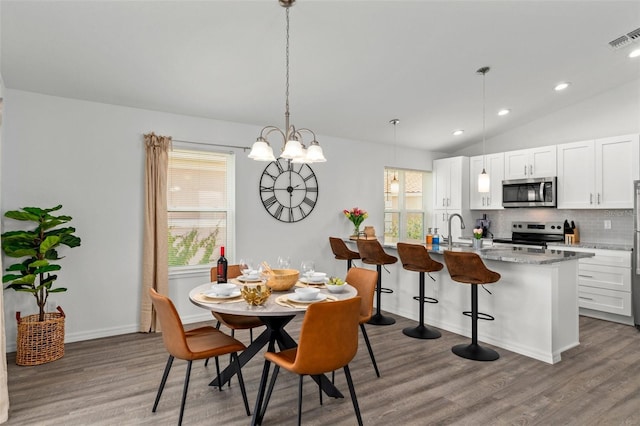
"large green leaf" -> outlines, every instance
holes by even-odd
[[[58,288],[49,290],[49,293],[55,293],[66,292],[67,290],[67,288],[60,287]]]
[[[7,269],[6,267],[6,271],[25,271],[27,270],[27,266],[22,263],[17,263],[12,265],[10,265]]]
[[[29,275],[20,276],[12,282],[14,283],[12,284],[22,284],[33,285],[35,281],[36,277],[36,275],[32,274],[27,274]],[[4,281],[4,276],[3,278],[3,283]]]
[[[36,260],[28,265],[28,267],[32,268],[36,268],[44,266],[49,265],[49,264],[48,260],[44,260],[44,259],[42,260]]]
[[[28,256],[35,257],[38,253],[36,249],[35,249],[19,248],[21,249],[12,250],[14,251],[5,250],[5,254],[10,257],[18,258]]]
[[[38,222],[39,220],[39,215],[30,213],[25,211],[8,211],[5,213],[5,217],[17,220],[24,221],[31,221]]]
[[[42,267],[37,268],[34,270],[34,274],[38,274],[61,270],[61,265],[50,264]]]
[[[48,251],[52,248],[58,245],[60,241],[60,237],[53,235],[55,236],[50,236],[46,237],[44,241],[40,244],[39,251],[42,255]]]
[[[23,277],[23,275],[11,274],[7,274],[3,276],[2,281],[4,283],[13,281]]]

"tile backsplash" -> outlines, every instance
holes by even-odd
[[[624,244],[633,245],[634,210],[571,210],[548,208],[516,208],[511,209],[484,211],[472,210],[472,217],[479,220],[484,213],[491,222],[490,231],[497,237],[507,238],[511,236],[511,222],[516,221],[543,222],[557,221],[564,222],[564,220],[573,221],[579,230],[581,242],[590,242]],[[605,229],[604,224],[607,220],[611,221],[611,229]]]

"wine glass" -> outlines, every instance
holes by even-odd
[[[309,260],[303,260],[301,264],[301,270],[302,274],[306,277],[308,277],[315,272],[315,265],[313,261]]]
[[[241,258],[239,262],[240,272],[241,270],[242,274],[246,276],[251,274],[251,273],[254,269],[253,261],[251,259],[247,258]]]
[[[285,256],[279,256],[277,260],[278,269],[289,269],[290,265],[290,261],[289,257]]]

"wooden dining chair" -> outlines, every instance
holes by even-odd
[[[362,426],[362,420],[348,364],[356,354],[358,345],[358,332],[359,314],[361,303],[360,296],[349,299],[340,301],[315,303],[308,307],[301,328],[298,346],[278,352],[265,352],[265,361],[253,418],[252,425],[261,424],[280,368],[283,368],[299,376],[298,393],[298,425],[301,425],[303,379],[304,375],[321,376],[326,373],[343,367],[347,381],[358,424]],[[273,374],[265,397],[265,391],[271,362],[275,364]]]
[[[185,332],[174,304],[168,297],[159,294],[153,289],[149,289],[149,294],[161,326],[163,341],[169,355],[153,407],[152,412],[155,412],[172,366],[174,358],[182,359],[188,361],[182,397],[178,424],[181,425],[188,388],[192,363],[195,360],[230,354],[236,365],[237,373],[241,391],[247,415],[250,415],[246,392],[237,353],[245,349],[245,345],[215,328],[208,326],[199,328]]]
[[[355,267],[352,267],[348,272],[345,281],[356,289],[361,298],[361,302],[359,318],[359,324],[364,339],[374,368],[377,376],[380,377],[380,375],[365,326],[373,314],[373,303],[378,276],[378,271]]]

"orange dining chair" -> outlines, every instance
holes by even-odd
[[[369,320],[373,313],[373,303],[375,291],[377,283],[378,275],[377,271],[356,267],[352,267],[348,272],[345,281],[356,289],[361,298],[361,302],[359,318],[359,324],[363,336],[373,365],[377,376],[380,377],[380,375],[368,336],[366,330],[365,325]]]
[[[346,300],[313,304],[308,307],[301,327],[298,346],[278,352],[265,352],[265,361],[253,418],[252,425],[261,424],[280,368],[283,368],[299,376],[298,395],[298,425],[301,425],[303,379],[304,375],[321,376],[326,373],[343,367],[347,381],[358,424],[362,426],[362,420],[352,379],[348,365],[357,352],[358,342],[358,326],[361,301],[359,296]],[[271,362],[275,364],[273,374],[265,397],[265,391]],[[260,406],[264,397],[264,406]]]
[[[210,326],[202,327],[185,332],[174,305],[168,297],[158,294],[154,289],[150,289],[149,293],[161,327],[163,340],[165,347],[170,354],[164,371],[153,407],[152,412],[155,412],[172,366],[174,358],[182,359],[188,361],[182,397],[178,424],[181,425],[188,388],[192,363],[195,360],[230,354],[236,365],[239,383],[247,415],[250,415],[246,392],[240,366],[238,360],[237,352],[245,350],[245,345],[233,338]]]
[[[360,255],[357,251],[350,250],[342,239],[335,237],[329,237],[330,245],[333,253],[336,259],[341,260],[347,260],[347,272],[352,266],[352,260],[360,259]]]
[[[212,312],[212,314],[217,321],[216,328],[220,328],[223,324],[231,330],[231,336],[235,338],[235,330],[244,330],[248,329],[250,333],[250,341],[253,342],[253,328],[262,326],[265,324],[256,316],[247,316]],[[241,275],[240,266],[238,265],[229,265],[227,275],[228,278],[236,278]],[[211,282],[217,281],[217,270],[215,267],[210,270]]]

